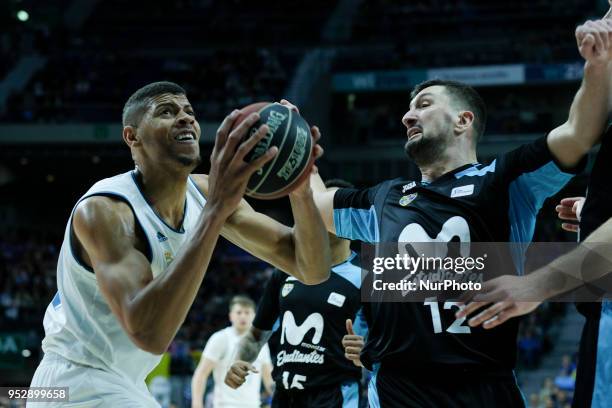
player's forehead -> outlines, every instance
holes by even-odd
[[[413,98],[411,102],[411,106],[421,99],[426,98],[426,97],[431,98],[435,100],[440,100],[444,101],[448,99],[448,97],[444,86],[440,85],[433,85],[423,89]]]
[[[152,97],[151,100],[151,107],[154,109],[159,106],[166,105],[172,105],[177,106],[183,108],[192,106],[191,105],[186,95],[182,94],[163,93]]]
[[[244,312],[254,311],[254,310],[251,306],[239,304],[234,304],[231,309],[231,312],[237,313]]]

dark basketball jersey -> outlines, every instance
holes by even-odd
[[[497,157],[489,166],[477,163],[462,166],[429,183],[413,180],[395,179],[364,190],[339,189],[334,196],[334,223],[337,236],[370,243],[466,241],[471,242],[512,242],[525,243],[513,259],[515,266],[512,270],[521,274],[523,267],[522,255],[532,237],[537,214],[545,199],[560,190],[573,175],[559,170],[547,145],[546,138],[541,138]],[[486,367],[488,371],[512,369],[515,363],[517,323],[514,319],[494,329],[470,328],[465,321],[454,317],[459,307],[455,302],[434,302],[417,303],[377,302],[368,305],[371,322],[366,345],[362,353],[362,362],[369,368],[378,363],[389,366],[394,365],[418,372],[424,368],[435,370],[436,366]]]
[[[601,302],[577,303],[577,308],[587,319],[582,334],[573,407],[604,407],[612,401],[612,302],[605,300]],[[601,147],[596,159],[589,181],[586,200],[581,215],[579,238],[582,242],[595,230],[612,217],[612,127],[603,136]],[[610,287],[610,283],[604,283],[602,287]],[[609,277],[605,280],[611,282]]]
[[[354,329],[357,334],[365,335],[367,330],[361,309],[360,287],[361,283],[361,268],[357,266],[358,256],[353,252],[348,260],[332,268],[329,278],[324,282],[317,285],[305,285],[293,277],[276,270],[268,282],[259,304],[253,326],[262,330],[273,330],[274,334],[269,342],[274,367],[273,377],[278,386],[288,390],[300,390],[352,381],[358,381],[361,377],[361,370],[345,357],[341,341],[346,332],[346,319],[354,320]]]

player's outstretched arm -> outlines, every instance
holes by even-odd
[[[249,372],[258,372],[252,364],[257,358],[261,350],[272,335],[272,331],[264,331],[252,326],[249,332],[240,340],[235,361],[229,369],[225,378],[225,383],[230,387],[235,389],[239,387],[244,383]]]
[[[76,238],[75,242],[80,248],[83,260],[93,268],[101,291],[111,310],[135,345],[144,350],[158,355],[165,351],[184,320],[201,284],[222,227],[242,198],[250,175],[274,156],[275,150],[269,151],[252,163],[245,163],[243,157],[267,132],[267,126],[263,125],[253,137],[240,144],[242,136],[257,119],[256,114],[246,120],[232,132],[228,133],[238,114],[234,113],[225,119],[220,128],[211,160],[211,179],[208,200],[193,231],[175,256],[174,260],[163,274],[154,277],[142,244],[133,213],[128,205],[118,200],[106,197],[90,197],[78,205],[73,218],[73,225]]]
[[[612,20],[608,16],[603,19],[595,21],[588,21],[577,28],[575,34],[579,51],[585,61],[583,81],[571,105],[567,121],[562,125],[552,130],[548,136],[548,144],[552,153],[563,166],[572,167],[576,165],[592,146],[596,144],[604,131],[611,102],[610,98],[612,70]]]
[[[590,234],[588,238],[575,249],[553,261],[549,264],[525,276],[501,276],[483,284],[483,289],[477,295],[467,294],[460,300],[467,303],[466,307],[462,309],[455,315],[459,318],[472,315],[468,323],[472,328],[481,325],[486,329],[494,328],[511,318],[529,313],[535,309],[541,302],[556,296],[564,294],[586,284],[592,285],[598,280],[609,277],[612,273],[612,217],[602,225]],[[610,293],[612,288],[608,287],[599,287],[601,293]],[[586,274],[584,267],[589,268]]]

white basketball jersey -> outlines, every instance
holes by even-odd
[[[92,270],[79,262],[72,251],[71,236],[72,214],[67,225],[58,261],[57,274],[58,293],[47,308],[44,319],[45,337],[42,343],[43,351],[58,354],[75,363],[114,372],[132,381],[142,382],[148,374],[160,361],[162,357],[139,349],[130,339],[109,307],[98,286],[96,277]],[[129,204],[148,241],[150,262],[154,277],[164,272],[190,232],[195,226],[206,201],[191,178],[188,180],[183,227],[179,232],[167,225],[147,202],[136,182],[134,170],[126,173],[102,180],[93,185],[79,201],[92,196],[113,196],[123,200]]]

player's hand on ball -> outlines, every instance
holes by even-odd
[[[268,131],[268,125],[261,125],[255,134],[243,141],[244,137],[250,128],[259,118],[259,113],[253,113],[233,129],[234,124],[240,112],[236,110],[226,117],[217,131],[215,145],[210,159],[211,163],[209,179],[209,195],[208,200],[212,205],[216,205],[228,217],[235,209],[244,195],[250,176],[276,155],[278,148],[273,146],[258,158],[249,162],[245,162],[245,157],[259,141],[263,139]]]
[[[518,276],[504,275],[484,283],[481,290],[476,293],[472,292],[464,294],[460,299],[460,303],[468,303],[456,313],[456,319],[469,317],[468,324],[472,327],[481,326],[486,329],[491,329],[503,323],[511,318],[527,314],[533,311],[540,305],[542,301],[531,301],[540,297],[537,293],[538,286],[533,281],[533,275]],[[480,310],[479,314],[472,315]]]
[[[313,141],[313,153],[315,160],[316,160],[322,156],[324,151],[322,147],[318,143],[321,137],[320,129],[316,126],[311,126],[311,133]],[[305,179],[291,194],[295,196],[296,195],[307,193],[310,193],[310,186],[309,179]],[[293,104],[285,99],[281,99],[280,103],[283,105],[288,107],[299,114],[299,110],[296,105]],[[318,170],[314,164],[313,166],[313,172]]]
[[[360,353],[364,346],[364,338],[354,333],[351,319],[347,319],[346,323],[347,333],[342,340],[342,344],[344,348],[345,352],[345,357],[353,362],[357,366],[361,367],[363,366],[360,360]]]
[[[577,232],[579,228],[578,223],[581,218],[581,212],[585,201],[585,197],[569,197],[561,200],[559,204],[555,208],[559,219],[566,221],[572,221],[562,223],[562,229],[571,232]]]
[[[242,385],[246,380],[247,375],[251,372],[256,373],[258,372],[253,365],[247,362],[243,361],[236,361],[230,368],[227,373],[225,379],[225,384],[234,389],[236,389]]]
[[[589,63],[593,65],[606,65],[612,57],[612,19],[608,18],[593,21],[589,20],[576,28],[575,35],[579,52],[582,57]]]
[[[321,137],[320,129],[316,126],[310,127],[313,140],[314,152],[313,150],[315,160],[319,158],[323,155],[324,150],[321,146],[317,144]],[[288,107],[299,114],[299,110],[298,107],[285,99],[281,99],[280,104]]]

